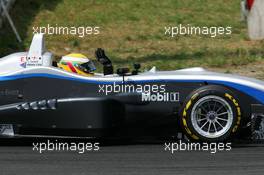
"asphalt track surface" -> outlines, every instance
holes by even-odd
[[[137,175],[142,174],[146,175],[147,174],[187,174],[194,175],[198,174],[229,175],[235,174],[244,175],[259,175],[264,174],[264,146],[258,145],[252,146],[234,146],[231,151],[219,152],[215,154],[211,154],[210,152],[187,151],[183,152],[176,152],[172,154],[164,150],[164,144],[160,143],[153,144],[142,144],[120,145],[105,145],[100,147],[100,151],[96,152],[90,152],[82,154],[75,152],[45,152],[41,154],[35,151],[32,151],[33,146],[29,145],[16,146],[15,144],[10,145],[5,145],[0,147],[0,174],[18,174],[22,175],[37,174],[54,174],[58,175],[63,174],[105,174],[109,175],[126,174],[133,174]]]

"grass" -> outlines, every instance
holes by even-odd
[[[17,1],[11,12],[14,22],[22,36],[23,40],[23,44],[18,44],[10,28],[7,24],[0,30],[0,57],[16,51],[22,51],[29,47],[32,36],[32,26],[48,26],[46,24],[62,26],[100,26],[100,35],[88,36],[81,38],[76,36],[54,35],[46,37],[48,50],[54,53],[57,58],[71,52],[81,52],[89,57],[93,58],[95,49],[99,47],[104,48],[117,66],[130,66],[135,62],[141,62],[143,69],[147,69],[155,65],[162,70],[168,70],[188,67],[193,66],[216,67],[239,66],[248,64],[264,58],[264,41],[249,41],[246,31],[246,24],[240,21],[240,0],[166,0],[162,1],[144,0],[139,1],[135,0],[126,1],[120,0],[55,0],[51,1],[41,0],[29,0],[25,1]],[[185,25],[190,24],[194,26],[232,26],[232,35],[228,36],[219,36],[215,38],[194,35],[190,36],[180,36],[173,38],[164,35],[165,31],[164,26],[175,26],[181,24]]]

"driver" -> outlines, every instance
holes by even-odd
[[[59,68],[61,68],[66,71],[75,73],[86,76],[92,76],[95,74],[91,73],[96,70],[96,69],[92,61],[90,60],[85,56],[81,54],[77,54],[73,53],[62,57],[59,63],[57,64]]]

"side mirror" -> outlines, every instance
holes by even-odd
[[[117,74],[121,76],[125,76],[128,72],[129,74],[129,68],[118,68],[117,70]]]
[[[132,71],[132,75],[137,75],[140,71],[138,70],[142,67],[141,66],[139,63],[135,63],[134,66],[134,70]]]
[[[137,63],[134,64],[134,69],[139,70],[141,68],[141,64]]]

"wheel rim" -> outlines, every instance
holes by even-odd
[[[220,97],[211,95],[212,96],[207,96],[202,98],[195,103],[192,109],[191,114],[191,121],[194,128],[199,134],[207,138],[217,138],[222,136],[227,133],[230,129],[232,125],[233,121],[233,112],[231,107],[228,102],[224,99]]]

